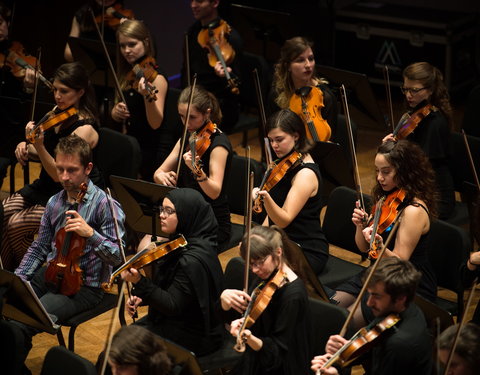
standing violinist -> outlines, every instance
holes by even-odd
[[[190,79],[197,73],[197,82],[207,90],[213,93],[218,100],[224,117],[222,123],[222,130],[228,133],[236,123],[238,119],[240,110],[239,103],[239,95],[234,93],[228,85],[222,65],[218,60],[213,68],[209,63],[209,50],[201,45],[198,40],[200,33],[208,33],[208,27],[211,26],[213,30],[219,30],[225,21],[219,17],[218,8],[221,0],[190,0],[193,15],[196,21],[187,31],[188,43],[188,57],[184,49],[184,55],[182,69],[182,87],[186,87],[189,81],[187,69],[187,58],[190,66]],[[242,45],[242,40],[240,34],[234,29],[230,27],[230,33],[223,35],[223,39],[219,41],[221,48],[223,44],[228,50],[233,49],[234,53],[233,61],[229,62],[226,61],[228,72],[234,76],[239,77]]]
[[[395,142],[390,140],[379,145],[375,158],[376,182],[372,192],[375,208],[380,210],[385,221],[386,228],[380,234],[380,230],[373,234],[373,225],[372,220],[366,220],[368,216],[364,210],[358,206],[353,210],[352,221],[356,227],[355,242],[359,249],[364,252],[369,252],[371,239],[373,235],[375,239],[374,243],[380,250],[398,217],[402,215],[398,228],[385,252],[384,257],[409,260],[422,274],[418,289],[418,294],[431,301],[436,299],[436,280],[428,257],[430,222],[436,211],[434,187],[434,173],[425,155],[418,145],[406,140]],[[363,284],[361,273],[338,287],[337,291],[333,298],[343,307],[348,307],[353,304]],[[354,318],[357,326],[362,326],[367,317],[358,309]],[[404,192],[404,198],[393,201],[391,206],[387,204],[390,198],[399,192]],[[386,197],[386,203],[379,208],[381,197]]]
[[[173,248],[165,255],[152,263],[152,279],[144,277],[137,269],[131,268],[121,273],[123,279],[134,284],[132,294],[127,303],[127,310],[131,316],[140,304],[149,306],[148,314],[135,323],[192,351],[197,355],[205,355],[218,349],[222,343],[222,327],[214,312],[222,288],[223,274],[216,252],[217,223],[210,205],[202,198],[201,194],[192,189],[172,189],[163,200],[163,204],[160,208],[161,229],[174,241],[181,233],[187,242],[186,246]],[[141,241],[139,248],[144,249],[149,245],[149,241]]]
[[[394,257],[381,259],[379,264],[373,275],[367,288],[369,295],[365,308],[368,312],[369,316],[367,331],[392,314],[397,314],[400,320],[375,338],[375,333],[370,332],[371,336],[375,340],[362,346],[361,340],[356,341],[351,348],[359,347],[358,351],[369,350],[367,360],[361,362],[369,375],[402,375],[406,374],[417,375],[431,374],[432,368],[432,346],[430,336],[423,313],[413,302],[415,291],[421,275],[409,261]],[[322,368],[325,364],[340,348],[349,343],[345,338],[339,335],[330,336],[326,346],[326,354],[312,359],[312,370],[322,374],[334,375],[339,373],[335,367]],[[348,349],[343,353],[349,353]]]
[[[104,293],[100,283],[108,281],[113,267],[121,262],[120,252],[109,200],[104,191],[93,184],[89,177],[93,167],[91,148],[85,140],[75,134],[60,139],[55,149],[55,170],[64,189],[49,199],[42,218],[38,236],[26,253],[15,273],[23,279],[30,281],[35,292],[48,313],[54,316],[54,321],[61,324],[80,312],[93,308],[102,300]],[[43,266],[44,262],[60,259],[69,259],[69,254],[64,258],[58,258],[59,252],[63,251],[66,240],[62,244],[58,237],[58,232],[63,228],[72,236],[76,236],[85,241],[85,246],[79,260],[71,259],[81,268],[81,284],[78,292],[69,296],[61,294],[47,282],[45,276],[47,267]],[[32,347],[31,338],[39,331],[21,323],[14,322],[10,323],[21,333],[24,340],[24,359]],[[120,239],[124,234],[124,214],[119,204],[114,201],[113,205],[118,223]],[[77,210],[71,209],[77,197],[82,183],[88,184],[86,194],[78,204]],[[12,359],[2,358],[2,364]],[[67,255],[73,249],[70,245],[67,250]],[[71,246],[78,241],[72,239]]]
[[[117,28],[117,38],[120,57],[118,67],[120,86],[126,103],[118,100],[111,112],[113,120],[119,122],[124,122],[124,132],[136,138],[141,146],[142,154],[142,162],[140,170],[141,179],[152,181],[154,172],[158,165],[162,163],[175,143],[178,130],[168,128],[163,124],[165,100],[167,95],[168,83],[165,75],[155,62],[153,41],[150,33],[143,21],[133,20],[126,20]],[[140,69],[140,79],[133,70],[134,67]]]
[[[289,109],[283,109],[270,116],[267,121],[266,130],[270,144],[278,159],[275,164],[286,163],[286,167],[283,171],[273,168],[269,178],[275,183],[268,191],[269,180],[262,186],[254,189],[253,197],[261,200],[267,216],[262,224],[266,225],[275,224],[285,230],[290,239],[299,244],[312,268],[317,275],[321,273],[328,259],[328,243],[321,227],[320,221],[322,180],[319,169],[308,152],[312,146],[312,142],[307,139],[305,132],[305,127],[301,118]]]
[[[275,66],[273,84],[273,88],[269,95],[267,106],[267,112],[272,113],[280,109],[290,108],[303,117],[299,110],[301,106],[301,100],[297,90],[306,87],[312,87],[311,92],[307,98],[307,107],[310,113],[310,118],[312,118],[316,124],[318,140],[323,141],[335,140],[338,110],[336,97],[329,88],[326,80],[316,75],[315,68],[315,59],[313,51],[313,43],[303,37],[295,37],[286,41],[282,47],[280,53],[280,58]],[[316,112],[319,112],[316,117],[318,121],[314,119]]]
[[[257,305],[253,305],[251,312],[256,316],[249,316],[256,321],[250,328],[244,327],[243,333],[239,333],[244,321],[244,317],[232,321],[230,325],[230,333],[246,346],[246,351],[242,358],[233,371],[233,374],[264,375],[270,374],[287,375],[308,374],[308,362],[311,357],[311,322],[306,287],[299,270],[293,266],[295,262],[289,247],[289,240],[284,231],[277,226],[267,227],[257,226],[251,229],[250,246],[250,270],[257,276],[252,285],[259,284],[259,289],[266,293],[257,295]],[[236,316],[235,312],[244,313],[251,299],[247,293],[234,289],[227,289],[222,292],[220,300],[224,315]],[[247,239],[245,235],[240,246],[241,255],[245,260],[247,253]],[[267,296],[271,296],[271,300],[267,303]],[[260,305],[266,307],[262,312]]]
[[[53,126],[45,130],[40,123],[29,122],[25,128],[26,134],[35,134],[34,143],[20,142],[15,149],[16,158],[21,165],[25,165],[29,159],[39,160],[41,164],[40,177],[3,201],[4,210],[3,233],[0,252],[6,270],[12,270],[16,268],[38,232],[41,218],[49,198],[61,190],[60,180],[57,174],[53,152],[56,146],[61,138],[73,133],[86,140],[93,149],[98,142],[96,109],[93,90],[86,71],[79,63],[68,63],[60,66],[54,74],[53,88],[56,105],[55,109],[48,113],[43,123],[50,122]],[[101,184],[103,180],[95,166],[90,176],[94,183]],[[67,111],[76,113],[68,117]]]
[[[197,155],[192,161],[192,145],[186,140],[184,150],[180,150],[182,140],[179,140],[167,158],[156,171],[154,177],[155,182],[167,186],[190,187],[198,190],[211,205],[218,223],[218,239],[219,251],[223,251],[229,240],[231,231],[230,214],[226,192],[226,184],[230,169],[232,154],[232,147],[228,138],[217,126],[222,120],[222,114],[218,102],[213,94],[200,87],[195,87],[188,122],[187,117],[188,103],[192,88],[188,87],[181,92],[178,102],[178,112],[184,124],[186,124],[190,141],[194,136],[199,138],[194,151],[207,147],[202,156]],[[175,175],[178,166],[179,154],[182,159],[180,169],[180,176]]]
[[[430,161],[435,172],[436,185],[440,194],[439,198],[438,217],[443,220],[448,219],[454,211],[455,199],[453,181],[448,162],[450,155],[450,133],[453,126],[453,116],[447,89],[443,80],[443,75],[438,69],[427,62],[417,62],[406,67],[403,72],[403,85],[401,89],[405,97],[408,110],[400,120],[399,125],[411,119],[413,131],[406,138],[420,145]],[[390,134],[383,139],[385,140],[394,138],[394,134]],[[396,139],[402,139],[401,134],[395,134]],[[419,112],[425,109],[423,115]]]

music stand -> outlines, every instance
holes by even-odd
[[[123,209],[126,216],[126,222],[134,231],[145,233],[150,233],[154,236],[159,235],[165,237],[169,236],[161,231],[160,223],[157,219],[162,202],[167,193],[176,188],[144,181],[111,175],[110,180],[115,194]]]
[[[201,375],[203,374],[197,361],[195,354],[190,351],[171,341],[162,337],[160,337],[164,344],[169,355],[173,360],[173,365],[182,367],[178,374],[183,375]]]
[[[1,314],[6,318],[18,321],[32,327],[52,334],[56,334],[60,326],[54,323],[46,310],[32,288],[29,282],[25,281],[13,273],[0,268],[0,285],[2,300],[2,309]]]
[[[350,113],[355,122],[360,125],[385,130],[387,126],[385,119],[379,107],[367,76],[363,74],[335,68],[329,66],[317,65],[316,69],[320,77],[325,78],[334,89],[338,92],[339,87],[343,84],[346,88]]]

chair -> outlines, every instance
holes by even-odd
[[[455,292],[457,296],[457,301],[453,302],[437,297],[435,303],[440,307],[453,315],[461,316],[463,312],[463,299],[464,289],[461,282],[460,271],[461,264],[465,263],[472,248],[470,240],[466,232],[461,228],[440,220],[436,220],[431,223],[430,234],[430,245],[428,249],[428,257],[434,271],[437,281],[438,287],[444,288]]]
[[[2,358],[8,358],[8,361],[2,361],[2,373],[7,374],[14,374],[21,373],[24,359],[24,342],[25,338],[21,328],[17,325],[12,324],[2,318],[0,321],[0,351],[2,354]]]
[[[68,349],[74,353],[74,338],[76,329],[79,325],[92,319],[116,307],[118,300],[118,295],[108,293],[104,293],[104,296],[101,302],[94,307],[78,314],[70,318],[64,322],[58,322],[63,326],[70,327],[68,337]],[[122,326],[126,325],[124,313],[125,305],[125,301],[123,298],[118,314],[119,320]],[[66,347],[64,338],[61,328],[57,332],[57,338],[60,345]]]
[[[96,375],[97,371],[93,363],[61,346],[56,346],[49,349],[44,360],[41,371],[41,375],[63,375],[67,373],[70,375]]]
[[[109,175],[116,175],[131,178],[137,178],[141,160],[141,154],[140,147],[137,140],[133,137],[108,128],[103,127],[98,130],[99,136],[99,140],[97,145],[93,150],[93,160],[103,175],[106,185],[111,186]]]
[[[172,374],[179,375],[202,375],[202,371],[200,368],[194,353],[176,344],[169,340],[160,337],[167,350],[169,356],[173,362],[173,367]]]
[[[365,260],[365,254],[360,251],[355,243],[355,227],[351,220],[351,215],[357,199],[357,195],[355,191],[346,187],[341,186],[334,189],[329,197],[322,228],[330,245],[334,245],[342,248],[360,256]],[[330,254],[330,255],[324,270],[319,278],[323,285],[325,285],[333,289],[360,272],[365,269],[363,266],[346,261]],[[365,205],[369,205],[370,199],[364,195]]]
[[[454,320],[452,315],[447,311],[443,309],[437,305],[429,301],[417,294],[414,300],[415,304],[421,309],[424,315],[429,329],[431,333],[432,337],[436,337],[438,332],[443,332],[445,329],[454,324]]]

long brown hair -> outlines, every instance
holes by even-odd
[[[282,109],[273,114],[267,119],[266,130],[267,134],[273,129],[278,128],[284,132],[291,135],[295,135],[295,132],[298,136],[298,139],[295,144],[294,149],[302,153],[306,153],[313,147],[314,143],[306,137],[306,133],[305,126],[301,118],[295,113],[289,109]]]
[[[213,94],[202,87],[196,84],[194,94],[192,100],[192,106],[199,112],[205,116],[210,108],[210,120],[219,127],[222,119],[222,113],[217,98]],[[191,90],[190,86],[184,89],[180,94],[178,101],[178,104],[188,104],[189,99]]]

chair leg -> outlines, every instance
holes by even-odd
[[[68,349],[73,352],[74,352],[74,336],[77,326],[71,326],[69,330],[69,336]]]
[[[10,165],[10,195],[12,195],[15,191],[15,170],[16,162],[12,162]]]
[[[242,147],[245,148],[247,147],[248,141],[248,130],[244,130],[242,134]]]
[[[59,343],[59,345],[65,347],[66,349],[66,346],[63,334],[61,328],[62,327],[60,327],[57,332],[57,339]]]

